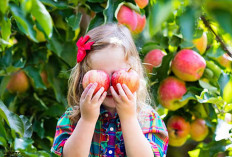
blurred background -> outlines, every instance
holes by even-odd
[[[136,43],[137,49],[144,64],[148,78],[148,83],[151,95],[154,102],[153,106],[164,120],[168,129],[170,138],[167,157],[182,157],[189,156],[193,157],[232,156],[232,51],[231,47],[232,41],[232,0],[100,0],[0,0],[0,156],[56,156],[50,152],[55,133],[55,129],[58,118],[62,115],[68,106],[66,98],[68,80],[71,68],[76,64],[76,56],[77,50],[76,41],[89,30],[102,24],[115,22],[126,25],[130,30]]]

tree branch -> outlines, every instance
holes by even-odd
[[[232,58],[232,54],[229,49],[228,49],[226,45],[219,35],[217,35],[211,26],[209,22],[205,17],[204,15],[201,15],[201,19],[206,27],[216,36],[216,40],[220,43],[224,51]]]

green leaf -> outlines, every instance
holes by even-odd
[[[53,56],[54,57],[50,57],[48,64],[46,65],[46,69],[47,69],[49,73],[48,74],[48,80],[50,84],[51,82],[51,85],[55,93],[56,98],[58,102],[63,102],[61,103],[66,104],[66,100],[63,93],[64,91],[62,90],[66,89],[65,85],[63,80],[57,77],[59,73],[60,68],[59,70],[58,65],[59,64],[58,60]]]
[[[3,95],[7,86],[9,81],[11,77],[12,76],[7,76],[3,77],[3,78],[0,85],[0,98],[3,99]]]
[[[68,5],[66,2],[60,1],[46,0],[40,0],[42,3],[48,6],[58,9],[68,9],[69,6]]]
[[[169,75],[170,63],[173,58],[174,58],[174,54],[172,53],[170,53],[168,54],[163,57],[161,66],[157,68],[153,68],[153,72],[151,73],[155,74],[151,77],[151,80],[156,80],[157,78],[158,82],[160,82],[164,79]]]
[[[48,41],[47,48],[52,51],[54,52],[59,56],[61,56],[61,52],[62,52],[64,48],[63,45],[64,47],[63,42],[65,41],[63,41],[60,39],[59,39],[57,34],[55,33],[53,33],[52,38]]]
[[[154,49],[162,49],[162,47],[157,44],[159,43],[155,42],[146,42],[142,48],[141,52],[144,54],[146,54],[150,51]]]
[[[105,23],[111,23],[115,21],[116,21],[116,17],[115,19],[114,14],[117,8],[118,4],[119,4],[123,1],[121,0],[107,0],[107,5],[104,11],[103,10],[104,19]]]
[[[6,139],[1,136],[0,137],[0,145],[4,147],[7,147],[7,143]]]
[[[4,119],[10,127],[10,128],[16,132],[21,136],[19,137],[23,137],[24,133],[24,126],[22,121],[19,117],[19,116],[8,110],[7,108],[1,100],[0,101],[0,115],[3,119],[4,117]]]
[[[232,76],[230,74],[222,73],[219,78],[218,81],[218,82],[220,89],[220,94],[227,103],[232,103]]]
[[[23,137],[26,138],[31,138],[33,130],[32,127],[32,125],[27,117],[23,115],[18,116],[20,117],[24,125],[24,133]]]
[[[46,9],[44,5],[38,0],[32,0],[33,3],[31,12],[32,14],[36,19],[43,29],[48,38],[50,38],[52,35],[52,27],[53,29],[52,23],[52,19],[49,13]]]
[[[211,1],[207,0],[206,7],[207,11],[214,17],[221,27],[222,28],[231,35],[232,35],[232,10],[231,12],[232,1],[228,0],[215,1]]]
[[[72,29],[74,31],[79,28],[80,23],[82,15],[83,14],[79,13],[76,15],[71,15],[70,17],[66,18],[66,21],[68,24]]]
[[[209,51],[208,49],[206,55],[209,57],[217,58],[217,57],[221,56],[226,52],[220,47],[210,47]]]
[[[24,72],[25,71],[27,75],[31,77],[36,88],[39,88],[46,89],[46,86],[44,84],[40,75],[39,69],[35,68],[37,67],[30,66],[28,66],[24,68]]]
[[[47,110],[48,108],[45,103],[44,103],[42,99],[40,99],[36,93],[33,93],[33,95],[35,99],[36,100],[37,100],[44,109]]]
[[[163,22],[167,20],[169,16],[173,13],[174,9],[174,6],[173,1],[169,1],[165,3],[163,2],[157,1],[157,3],[153,5],[152,5],[150,10],[148,19],[149,27],[149,31],[151,36],[154,36],[161,28]]]
[[[65,109],[66,108],[62,105],[55,105],[51,106],[45,113],[44,111],[44,115],[51,117],[59,117],[64,113]]]
[[[2,14],[6,14],[4,13],[6,12],[8,8],[8,4],[9,0],[1,0],[0,3],[0,11]]]
[[[196,14],[195,16],[196,12],[195,9],[194,9],[191,7],[187,7],[185,12],[180,16],[179,20],[180,28],[184,38],[188,40],[189,41],[191,41],[193,38],[193,36],[195,28]]]
[[[35,142],[30,138],[15,138],[15,142],[14,149],[17,150],[21,150],[19,149],[23,150],[27,150],[29,148],[33,146],[31,145]]]
[[[200,79],[199,82],[200,86],[203,88],[207,89],[212,92],[217,92],[217,88],[211,85],[211,84],[204,81]]]
[[[28,20],[24,15],[23,10],[22,12],[21,8],[16,5],[12,4],[9,5],[12,13],[20,30],[25,34],[30,37],[33,41],[38,42],[36,38],[36,33],[34,29],[33,30],[33,25],[32,21]]]
[[[103,24],[104,22],[104,15],[103,17],[102,13],[97,13],[96,15],[91,21],[88,27],[87,32],[92,29]]]
[[[11,34],[11,20],[7,18],[3,18],[2,21],[1,31],[2,37],[4,40],[8,41]]]
[[[106,1],[104,0],[87,0],[88,2],[97,3],[102,3]]]
[[[7,139],[7,134],[5,129],[5,125],[4,127],[1,120],[0,123],[0,135],[2,138]]]
[[[39,122],[41,121],[35,120],[33,124],[33,128],[34,132],[36,132],[38,136],[42,139],[44,138],[44,134],[45,132],[43,124],[43,121]]]
[[[175,35],[173,35],[169,40],[169,44],[173,46],[178,47],[179,46],[181,42],[181,38]]]
[[[101,3],[93,3],[87,2],[89,3],[85,3],[89,6],[89,10],[90,10],[96,13],[103,12],[104,8],[105,9],[102,5],[101,7]]]
[[[64,49],[61,53],[61,58],[68,64],[72,67],[74,67],[76,63],[76,58],[77,48],[75,43],[71,42],[67,42],[64,44],[65,50]]]

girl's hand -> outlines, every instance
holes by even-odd
[[[100,106],[104,100],[107,94],[107,92],[104,92],[104,87],[100,88],[95,95],[93,95],[95,88],[96,90],[97,84],[97,83],[92,84],[92,83],[88,85],[83,92],[80,99],[80,104],[81,118],[86,121],[91,122],[96,122],[99,116],[100,112]]]
[[[120,120],[125,120],[133,118],[136,118],[136,93],[132,94],[132,93],[128,87],[124,84],[122,85],[118,83],[117,86],[119,92],[119,96],[112,86],[110,88],[114,101],[115,100],[116,104],[116,108],[118,115],[119,113]]]

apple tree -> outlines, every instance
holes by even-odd
[[[154,107],[164,120],[169,132],[169,144],[167,156],[198,156],[202,157],[209,156],[232,156],[232,51],[231,47],[232,41],[232,1],[228,0],[128,0],[83,0],[79,1],[69,0],[0,0],[0,156],[54,156],[50,152],[55,132],[56,122],[68,106],[66,98],[68,81],[70,71],[76,62],[76,54],[77,50],[76,43],[77,39],[91,29],[102,24],[115,22],[125,25],[130,29],[148,77],[148,83]]]

